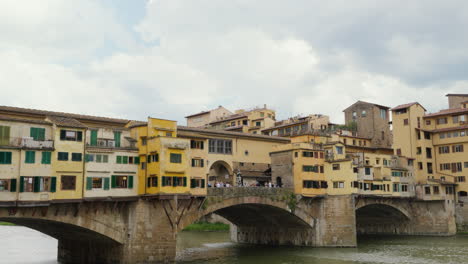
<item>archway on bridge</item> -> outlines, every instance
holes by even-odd
[[[232,187],[234,185],[235,179],[234,179],[232,167],[226,162],[221,160],[218,160],[211,165],[209,170],[208,179],[209,184],[213,187],[215,187],[216,183],[220,183],[225,184],[229,183]]]
[[[5,222],[35,230],[58,240],[58,254],[57,258],[60,262],[73,263],[88,263],[99,261],[96,263],[104,263],[109,260],[103,257],[107,254],[103,254],[103,250],[112,253],[112,251],[121,247],[120,243],[108,237],[91,230],[78,226],[66,223],[36,218],[6,217],[1,217],[0,222]]]
[[[384,235],[407,234],[409,233],[410,219],[407,213],[395,207],[384,204],[370,204],[357,209],[356,212],[356,230],[358,235],[372,235],[379,234]]]

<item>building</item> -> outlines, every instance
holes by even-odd
[[[227,109],[222,106],[218,106],[218,108],[207,111],[203,111],[195,114],[190,115],[185,117],[187,121],[187,126],[190,127],[197,127],[201,128],[206,127],[209,123],[225,118],[225,117],[233,115],[233,113]]]
[[[392,147],[392,139],[389,122],[390,122],[389,111],[389,107],[362,101],[358,101],[342,111],[345,113],[345,124],[350,128],[347,130],[353,131],[357,137],[370,138],[373,146],[380,147]]]
[[[237,110],[234,114],[220,118],[217,120],[209,123],[207,127],[211,129],[247,133],[256,134],[260,134],[263,129],[273,126],[275,122],[275,111],[270,109],[269,110],[265,104],[263,108],[255,108],[251,110],[245,110],[241,109]]]
[[[460,108],[461,105],[468,102],[468,94],[447,94],[446,96],[448,97],[449,109],[455,109]]]
[[[266,135],[275,136],[291,137],[292,136],[307,134],[309,133],[329,131],[334,129],[334,124],[331,124],[328,116],[319,114],[314,114],[303,117],[299,117],[299,116],[280,121],[274,123],[274,126],[268,128],[262,129],[262,134]]]

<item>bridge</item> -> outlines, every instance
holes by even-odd
[[[443,236],[455,234],[454,204],[449,201],[423,201],[412,198],[399,198],[355,195],[304,197],[293,194],[292,190],[283,188],[238,187],[234,188],[209,188],[207,197],[196,197],[184,195],[158,195],[96,201],[83,201],[79,203],[52,203],[23,207],[13,206],[0,208],[0,220],[28,227],[58,239],[58,260],[63,263],[169,263],[175,261],[177,233],[203,216],[212,213],[218,214],[232,222],[236,226],[231,229],[231,238],[240,243],[283,245],[297,245],[321,247],[357,247],[356,234],[438,235]]]

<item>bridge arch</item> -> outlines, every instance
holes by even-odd
[[[208,173],[208,181],[213,187],[216,182],[231,183],[229,184],[233,185],[235,180],[234,178],[232,165],[231,165],[227,162],[223,160],[217,160],[210,165]]]
[[[390,200],[381,201],[367,200],[367,202],[358,203],[356,207],[356,230],[358,234],[405,234],[410,233],[411,223],[412,217],[409,211],[405,208]]]

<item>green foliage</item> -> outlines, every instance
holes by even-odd
[[[352,121],[347,124],[345,125],[340,125],[336,126],[336,129],[346,130],[347,131],[356,132],[357,130],[357,125],[356,121]]]
[[[183,231],[214,231],[218,232],[223,231],[229,231],[229,225],[222,223],[217,222],[217,223],[200,222],[196,222],[186,227]]]
[[[295,194],[293,193],[291,193],[291,194],[285,197],[285,200],[287,205],[291,211],[291,212],[295,213],[294,212],[297,206],[298,202]]]
[[[15,224],[7,222],[0,222],[0,226],[15,226]]]

